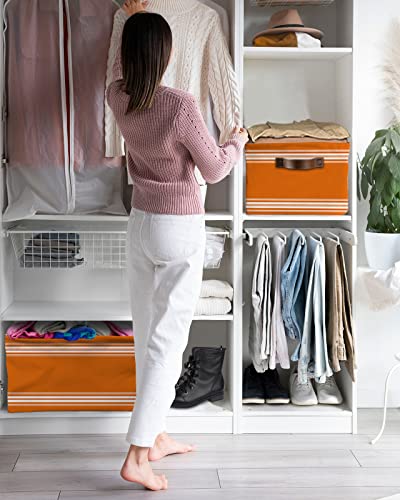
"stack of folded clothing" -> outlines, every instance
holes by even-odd
[[[265,30],[255,35],[253,39],[253,45],[257,47],[271,47],[275,48],[280,47],[288,48],[295,47],[305,49],[317,49],[321,48],[321,40],[324,35],[321,30],[311,27],[305,26],[297,9],[286,9],[274,13],[271,17]]]
[[[72,268],[83,264],[84,259],[78,257],[80,250],[80,243],[79,234],[73,233],[54,233],[49,232],[38,234],[28,241],[20,260],[21,266],[27,268]]]
[[[198,315],[206,315],[210,316],[217,315],[224,315],[229,313],[232,309],[233,289],[231,285],[226,281],[214,280],[206,280],[203,281],[199,300],[197,304],[195,314]]]
[[[310,119],[299,121],[294,121],[291,123],[277,123],[269,122],[254,125],[247,129],[253,143],[262,139],[301,139],[308,138],[323,141],[331,140],[332,141],[348,141],[350,134],[346,128],[339,124],[328,122],[317,122]]]
[[[69,341],[76,341],[80,339],[92,339],[99,336],[134,336],[130,327],[110,322],[88,322],[56,321],[48,322],[42,321],[32,322],[17,323],[9,327],[7,331],[7,336],[12,339],[24,338],[41,339],[63,339]]]

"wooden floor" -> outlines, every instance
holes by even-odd
[[[376,434],[380,424],[380,412],[373,410],[360,411],[359,436],[335,435],[206,435],[179,436],[197,445],[197,452],[183,456],[171,456],[158,463],[156,468],[168,474],[170,490],[158,493],[144,491],[121,480],[118,472],[127,447],[123,436],[74,436],[0,437],[0,500],[108,500],[157,499],[162,500],[369,500],[373,500],[400,494],[400,410],[390,411],[387,433],[378,445],[371,447],[370,438]]]

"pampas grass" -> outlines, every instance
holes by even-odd
[[[397,18],[393,23],[390,31],[391,35],[388,39],[387,49],[385,59],[383,66],[383,75],[386,97],[389,103],[391,109],[395,117],[395,122],[400,123],[400,18]]]

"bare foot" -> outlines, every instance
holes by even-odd
[[[150,464],[147,460],[140,463],[134,461],[132,457],[127,457],[122,467],[120,474],[123,479],[127,481],[137,483],[142,485],[147,489],[155,491],[164,490],[168,489],[168,481],[165,475],[156,475],[153,471]]]
[[[154,445],[150,450],[148,455],[149,461],[155,461],[159,460],[168,455],[175,454],[181,454],[190,452],[194,450],[194,446],[178,442],[171,438],[168,434],[164,432],[158,436]]]

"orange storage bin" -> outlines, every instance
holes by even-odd
[[[104,336],[88,340],[79,340],[71,343],[61,339],[20,339],[12,340],[7,337],[5,342],[8,379],[8,412],[59,411],[131,411],[134,405],[136,392],[136,378],[135,371],[134,342],[133,337]]]
[[[264,214],[323,215],[345,215],[348,211],[348,177],[350,144],[346,141],[324,141],[312,139],[262,139],[254,143],[246,144],[246,213],[250,215]]]

